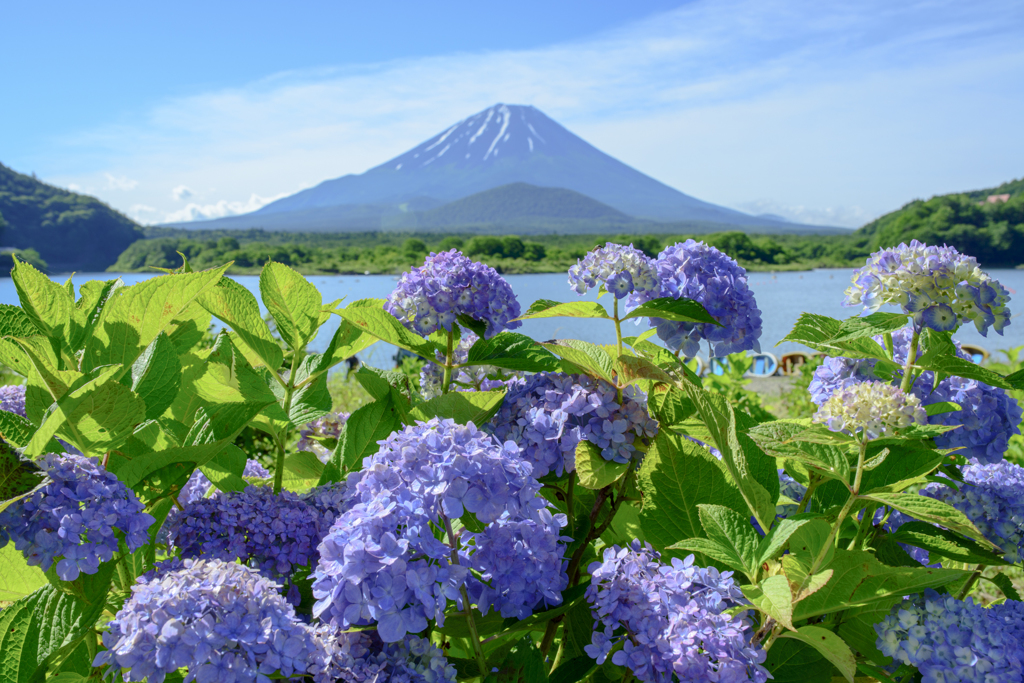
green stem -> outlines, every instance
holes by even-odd
[[[985,567],[985,564],[979,564],[958,593],[956,597],[959,600],[964,600],[979,580]]]
[[[447,346],[444,367],[442,390],[442,394],[449,393],[452,376],[453,355],[454,343],[454,329],[448,332],[447,339]]]
[[[542,656],[546,657],[552,643],[557,632],[562,619],[561,617],[557,617],[548,622],[541,642],[538,648],[542,655]]]
[[[855,550],[863,541],[872,527],[874,514],[878,506],[869,506],[863,510],[863,515],[857,533],[846,549],[848,550]]]
[[[284,383],[285,395],[281,406],[285,415],[289,415],[292,400],[294,395],[295,387],[294,383],[295,379],[295,374],[299,364],[301,355],[299,351],[295,350],[292,355],[292,362],[287,381]],[[283,486],[284,458],[285,460],[286,450],[283,435],[277,435],[275,439],[278,447],[278,452],[276,460],[274,476],[274,494],[280,493]]]
[[[621,321],[619,317],[619,312],[618,299],[615,297],[613,305],[613,318],[616,330],[617,344],[617,355],[621,356],[623,352],[623,345],[621,327]]]
[[[800,514],[806,512],[812,497],[816,489],[825,479],[812,473],[809,476],[809,481],[808,486],[800,503],[796,512],[796,514]]]
[[[475,623],[467,590],[463,585],[460,590],[464,608],[464,614],[470,634],[470,640],[473,647],[476,661],[482,676],[486,675],[489,671],[486,666],[486,660],[483,654],[478,630]],[[451,563],[459,566],[458,549],[458,542],[456,538],[450,521],[446,516],[442,516],[450,544],[451,550]]]
[[[555,670],[560,664],[564,654],[566,636],[563,625],[562,639],[561,639],[550,669],[549,674]]]
[[[903,376],[900,389],[905,393],[908,393],[913,384],[913,375],[911,369],[916,359],[919,340],[919,330],[915,325],[907,353],[907,359],[903,371]]]
[[[574,492],[576,481],[575,471],[570,477],[569,483],[567,489],[566,501],[567,509],[568,527],[571,533],[575,528],[574,494]]]

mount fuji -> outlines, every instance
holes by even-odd
[[[629,223],[647,223],[647,230],[658,230],[650,221],[724,224],[748,227],[756,231],[812,232],[813,227],[743,213],[693,198],[640,172],[595,148],[532,106],[497,104],[461,121],[405,153],[367,171],[330,180],[271,203],[250,214],[176,225],[191,228],[261,228],[284,230],[410,229],[432,227],[453,228],[457,225],[439,225],[438,216],[459,216],[463,226],[484,222],[461,210],[453,212],[437,211],[443,205],[488,191],[484,198],[503,194],[495,189],[515,185],[521,202],[522,185],[570,190],[579,206],[578,194],[604,205],[621,219],[603,219],[624,228]],[[493,227],[520,227],[523,221],[511,216],[503,222],[500,213],[489,209],[487,223]],[[554,209],[560,220],[566,221],[565,210]],[[482,199],[469,204],[481,205]],[[534,222],[544,217],[532,216]]]

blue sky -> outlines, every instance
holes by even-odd
[[[691,195],[748,211],[778,213],[797,220],[856,226],[917,197],[989,186],[1024,175],[1024,139],[1018,126],[1024,101],[1024,5],[1006,0],[826,3],[785,0],[733,0],[679,2],[478,2],[128,3],[79,4],[47,2],[9,4],[4,11],[4,53],[20,57],[6,69],[0,124],[0,163],[94,195],[146,223],[241,212],[332,177],[365,171],[494,102],[533,104],[604,151]]]

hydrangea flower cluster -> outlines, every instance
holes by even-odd
[[[203,557],[251,563],[263,571],[280,577],[290,577],[295,567],[309,566],[316,558],[316,546],[334,520],[347,504],[343,486],[333,485],[325,491],[315,490],[303,496],[287,491],[275,494],[270,487],[249,486],[242,492],[218,492],[208,498],[201,498],[186,505],[170,527],[169,532],[174,547],[179,549],[182,557]],[[322,508],[328,513],[327,517],[317,508]]]
[[[745,617],[725,614],[725,610],[745,603],[742,593],[731,577],[732,573],[694,566],[692,554],[685,560],[673,559],[670,565],[660,564],[660,554],[647,545],[635,540],[628,548],[614,546],[605,549],[601,561],[592,563],[588,569],[593,579],[585,595],[596,621],[591,644],[585,647],[586,653],[602,665],[616,642],[623,641],[623,648],[612,656],[613,663],[630,669],[639,681],[654,683],[720,681],[748,681],[763,683],[769,676],[764,666],[765,652],[750,644],[751,624]]]
[[[871,440],[914,424],[926,424],[927,416],[918,398],[912,394],[905,394],[897,387],[880,382],[866,382],[846,387],[834,393],[819,409],[812,418],[813,423],[824,424],[832,431],[866,435]]]
[[[951,487],[932,483],[922,489],[923,494],[943,501],[960,510],[975,524],[985,537],[1001,547],[1007,561],[1016,564],[1024,559],[1024,468],[1006,460],[995,464],[976,464],[965,466],[962,470],[965,483],[960,486],[959,491]]]
[[[26,417],[25,401],[26,391],[26,387],[22,385],[5,385],[0,387],[0,410],[13,413],[22,417]]]
[[[935,385],[933,372],[927,371],[916,379],[911,391],[925,406],[940,402],[955,402],[962,410],[929,416],[928,423],[935,425],[962,426],[935,438],[936,445],[941,448],[959,448],[961,454],[983,463],[999,462],[1009,447],[1009,439],[1020,432],[1019,426],[1024,411],[1015,399],[1006,391],[975,380],[958,377],[947,377]],[[877,379],[873,371],[876,361],[864,359],[828,358],[815,371],[809,387],[812,401],[820,406],[838,389],[854,384]],[[905,328],[892,333],[895,363],[905,363],[913,331]],[[956,345],[958,357],[967,360],[971,358]],[[884,341],[880,335],[874,338],[880,345]]]
[[[499,379],[489,379],[489,375],[501,372],[498,368],[491,366],[468,366],[458,369],[453,373],[451,389],[457,391],[488,391],[504,388],[504,382]],[[426,400],[442,395],[444,368],[437,363],[427,362],[420,372],[420,392]],[[458,343],[453,349],[453,363],[458,364],[467,362],[470,349],[479,338],[474,332],[464,330]],[[444,363],[444,355],[438,350],[435,356],[439,363]]]
[[[180,505],[184,506],[206,497],[213,487],[212,483],[200,469],[196,468],[180,492],[177,499]],[[243,477],[250,477],[267,478],[271,476],[270,472],[257,461],[253,459],[248,459],[243,472]]]
[[[652,260],[643,253],[632,246],[625,246],[609,242],[604,246],[593,250],[569,269],[569,284],[578,294],[583,295],[590,289],[604,285],[606,290],[618,299],[634,294],[629,303],[633,307],[640,298],[648,295],[652,299],[658,289],[657,271]]]
[[[494,269],[481,263],[475,262],[454,249],[448,252],[432,253],[426,258],[423,266],[414,268],[404,274],[384,305],[384,310],[395,316],[407,328],[423,336],[441,330],[450,331],[458,316],[464,314],[486,324],[485,338],[490,338],[504,330],[521,327],[521,322],[512,322],[521,314],[520,306],[511,287]]]
[[[278,585],[247,566],[216,560],[173,559],[139,578],[129,598],[103,635],[104,650],[97,654],[92,666],[109,664],[111,673],[122,673],[126,680],[162,683],[166,675],[186,667],[185,683],[227,681],[270,683],[273,673],[286,677],[309,675],[318,683],[328,683],[334,679],[327,674],[329,659],[325,647],[311,627],[299,620],[291,606],[278,594]]]
[[[1001,627],[1001,622],[1012,615],[997,608],[986,609],[970,600],[961,601],[928,588],[923,595],[899,603],[875,628],[878,637],[876,644],[881,652],[899,662],[917,667],[924,683],[945,683],[952,681],[987,683],[1020,682],[1022,675],[1022,648],[1014,634],[1020,627],[1008,630]]]
[[[435,418],[389,435],[377,453],[364,461],[364,469],[350,475],[347,482],[353,506],[339,517],[319,547],[320,560],[313,573],[314,615],[341,628],[376,622],[378,635],[385,642],[397,642],[410,633],[419,633],[432,618],[441,626],[449,599],[462,606],[461,589],[474,596],[482,612],[492,607],[507,617],[527,614],[539,604],[557,605],[567,581],[564,553],[566,539],[558,534],[566,524],[565,515],[552,515],[527,462],[521,459],[515,443],[501,443],[473,426]],[[486,528],[480,533],[463,530],[454,539],[452,521],[469,512]],[[434,529],[445,531],[448,543],[434,536]]]
[[[0,513],[0,548],[13,538],[16,549],[23,553],[28,564],[38,566],[46,572],[56,562],[56,574],[64,581],[75,581],[81,573],[96,574],[101,563],[111,560],[120,547],[114,531],[122,533],[128,549],[134,551],[149,542],[148,531],[155,519],[144,511],[144,506],[116,476],[99,466],[96,459],[70,454],[48,454],[37,462],[48,479],[45,485]]]
[[[912,316],[917,330],[925,327],[941,331],[951,331],[972,320],[981,334],[985,337],[990,326],[1000,334],[1009,323],[1010,312],[1006,305],[1009,300],[1008,291],[982,270],[975,258],[961,254],[955,248],[928,246],[913,239],[909,246],[904,243],[894,248],[881,250],[869,256],[864,267],[854,272],[852,285],[847,289],[844,305],[851,306],[863,305],[865,311],[875,312],[884,304],[896,304]]]
[[[700,341],[707,340],[713,347],[715,357],[747,350],[760,351],[759,340],[762,329],[761,312],[748,285],[746,271],[734,260],[715,248],[691,239],[668,247],[659,254],[656,264],[660,286],[659,290],[644,298],[640,303],[657,297],[688,298],[699,302],[720,325],[675,321],[653,318],[649,321],[656,329],[658,335],[672,350],[681,350],[684,357],[691,358],[697,355]]]
[[[326,463],[332,455],[332,451],[324,446],[321,442],[328,439],[338,439],[342,428],[350,417],[349,413],[342,412],[338,413],[330,413],[310,422],[305,424],[300,431],[300,439],[297,444],[297,450],[314,453],[320,461]]]
[[[575,448],[581,440],[586,440],[600,447],[606,460],[624,463],[637,458],[636,439],[656,437],[658,425],[647,413],[645,396],[632,386],[623,392],[623,402],[619,404],[616,389],[606,382],[581,375],[542,372],[529,377],[512,379],[506,383],[507,393],[502,406],[491,422],[489,428],[498,440],[513,440],[521,448],[521,457],[532,464],[534,476],[540,478],[554,471],[558,476],[575,470]]]
[[[426,639],[410,635],[395,643],[384,643],[372,631],[340,633],[333,642],[328,639],[327,644],[339,681],[346,683],[360,683],[378,681],[391,681],[407,683],[455,683],[457,674],[440,649]]]

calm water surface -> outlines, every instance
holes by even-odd
[[[762,349],[776,354],[803,349],[799,345],[787,343],[774,347],[790,330],[800,314],[805,311],[841,319],[854,315],[859,311],[841,306],[844,290],[848,286],[852,269],[778,273],[750,273],[749,284],[754,292],[763,317]],[[1001,282],[1011,293],[1012,322],[1000,336],[991,331],[987,339],[978,334],[973,325],[961,329],[955,336],[961,341],[980,345],[993,352],[1005,348],[1024,345],[1024,270],[991,270],[990,275]],[[609,321],[554,318],[526,321],[518,331],[537,339],[574,338],[596,343],[614,343],[614,327]],[[325,302],[338,299],[385,298],[392,290],[399,278],[390,275],[365,276],[312,276],[310,280],[322,294]],[[568,287],[565,273],[506,276],[524,310],[531,303],[540,298],[569,301],[581,299]],[[381,367],[390,366],[394,348],[378,343],[361,355],[364,362]],[[327,323],[311,346],[315,351],[324,349],[340,320],[335,316]],[[0,303],[18,305],[18,299],[12,280],[4,277],[0,282]],[[258,276],[233,276],[235,280],[254,293],[259,301]],[[73,277],[76,284],[95,279],[111,279],[119,275],[110,273],[78,273]],[[155,276],[148,274],[121,274],[121,279],[127,284],[133,284]],[[626,322],[624,334],[636,334],[646,329],[646,325],[638,327]],[[54,274],[54,279],[63,283],[68,275]],[[600,299],[607,307],[611,305],[610,296]],[[582,299],[596,300],[592,293]]]

